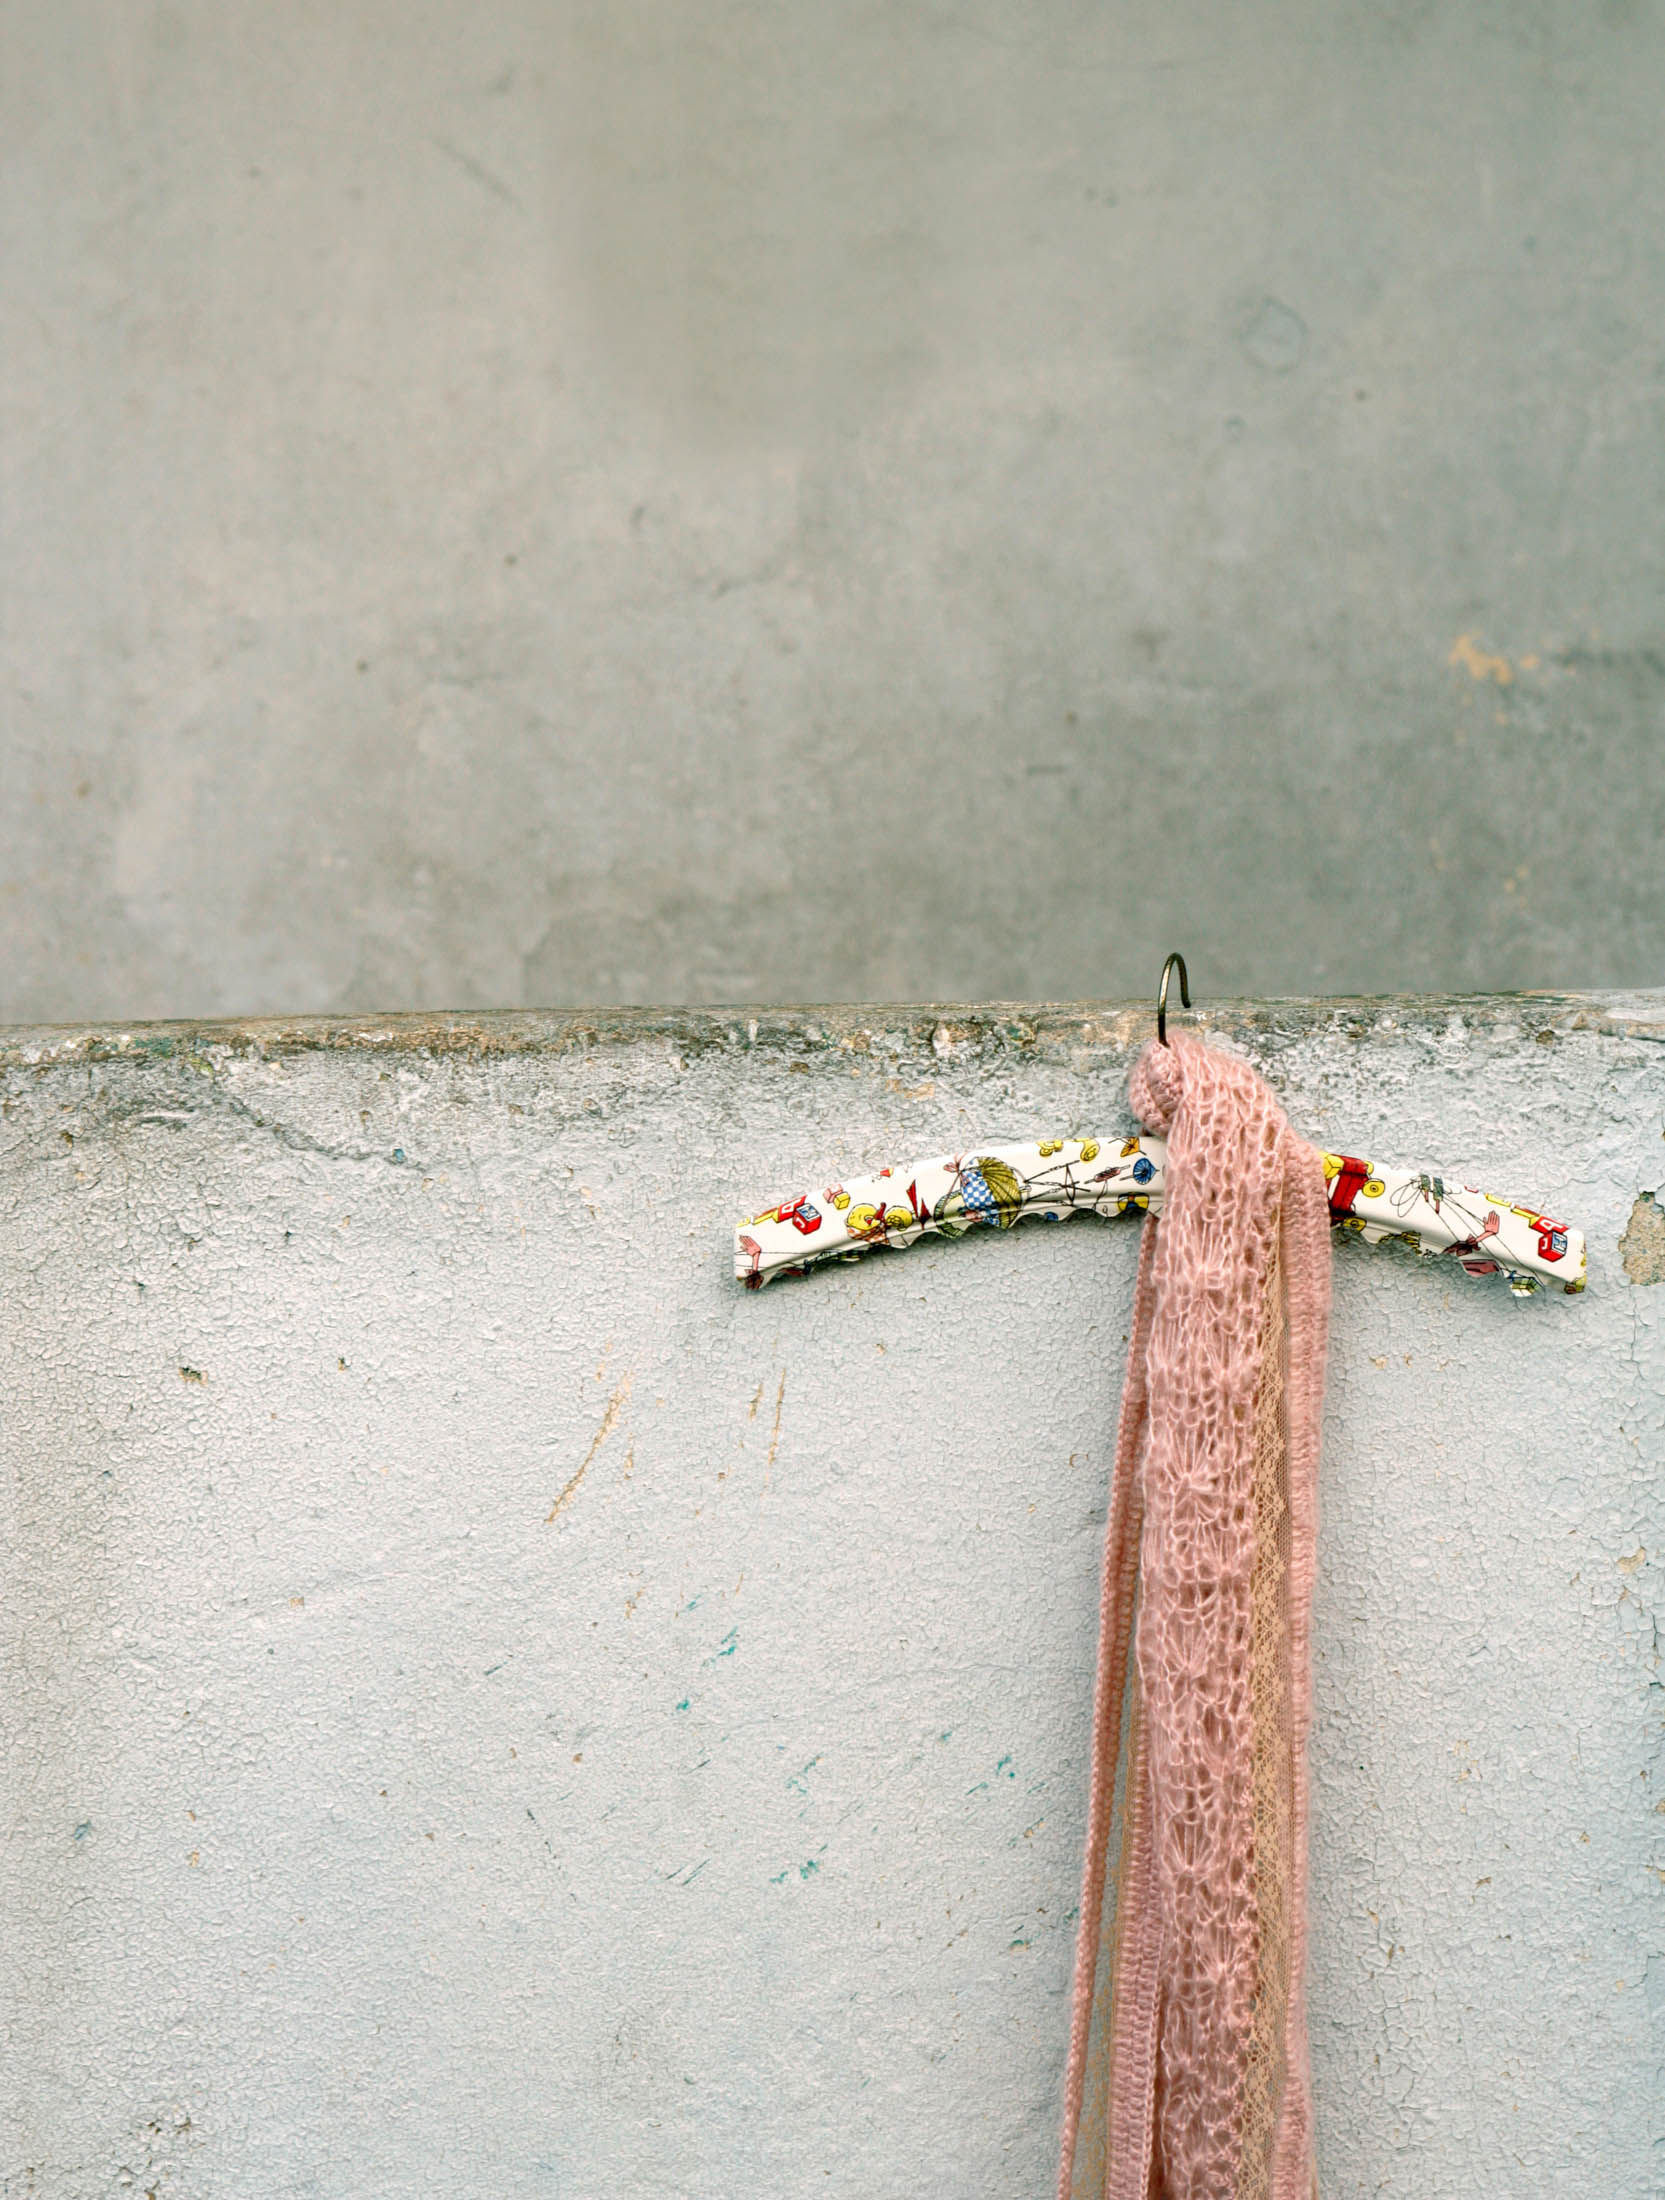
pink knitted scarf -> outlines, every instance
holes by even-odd
[[[1317,1460],[1329,1294],[1328,1214],[1320,1155],[1293,1134],[1268,1086],[1241,1059],[1182,1034],[1141,1054],[1129,1088],[1136,1113],[1169,1141],[1166,1204],[1143,1234],[1106,1536],[1092,1768],[1058,2200],[1313,2200],[1315,2179],[1304,2015],[1306,1772]]]

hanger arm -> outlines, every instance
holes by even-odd
[[[1162,1138],[1142,1135],[984,1147],[793,1196],[742,1223],[735,1231],[735,1277],[750,1288],[879,1246],[900,1250],[929,1234],[956,1238],[975,1228],[1006,1228],[1031,1215],[1055,1221],[1083,1211],[1105,1216],[1162,1210],[1168,1152]],[[1517,1294],[1527,1295],[1546,1283],[1573,1294],[1586,1287],[1586,1245],[1582,1234],[1526,1205],[1424,1172],[1394,1169],[1348,1155],[1323,1155],[1333,1226],[1371,1243],[1402,1242],[1427,1255],[1453,1258],[1470,1276],[1502,1275]]]

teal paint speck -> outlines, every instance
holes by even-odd
[[[690,1703],[690,1699],[685,1698],[676,1704],[675,1709],[680,1712],[688,1710]]]

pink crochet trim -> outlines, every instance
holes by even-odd
[[[1293,1134],[1270,1090],[1243,1060],[1182,1034],[1141,1054],[1129,1088],[1138,1115],[1169,1140],[1167,1205],[1145,1225],[1113,1477],[1105,1557],[1089,1810],[1059,2192],[1064,2200],[1309,2200],[1314,2178],[1304,2019],[1306,1768],[1317,1453],[1329,1291],[1328,1219],[1321,1156]],[[1105,1980],[1100,1977],[1110,1834],[1120,1764],[1123,1826]],[[1090,2062],[1095,2074],[1091,2159],[1078,2146]]]

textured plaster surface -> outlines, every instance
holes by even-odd
[[[1117,1127],[1144,1010],[1096,1007],[466,1020],[11,1033],[0,1057],[0,1427],[4,1434],[4,2058],[0,2194],[74,2200],[117,2194],[605,2200],[1003,2200],[1050,2191],[1067,2014],[1105,1488],[1135,1250],[1132,1225],[1085,1222],[918,1248],[747,1296],[729,1276],[729,1227],[751,1205],[835,1173],[1010,1135]],[[1617,1248],[1665,1132],[1665,995],[1273,1004],[1215,1019],[1270,1073],[1308,1135],[1539,1198],[1590,1233],[1589,1293],[1529,1302],[1389,1251],[1338,1250],[1316,1627],[1311,2014],[1325,2200],[1645,2199],[1659,2190],[1665,1848],[1657,1643],[1665,1434],[1665,1291],[1629,1280]]]
[[[7,1],[0,92],[0,1016],[14,1020],[579,1003],[1142,994],[1168,947],[1206,942],[1213,993],[1659,984],[1665,976],[1665,529],[1665,10],[1644,0],[1259,0],[734,0],[716,11],[662,0]]]

